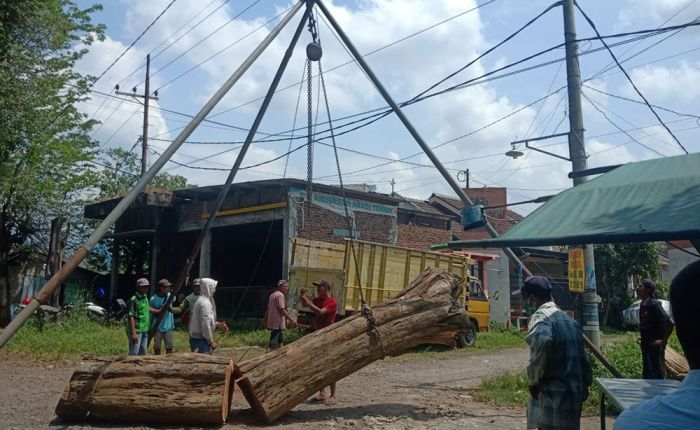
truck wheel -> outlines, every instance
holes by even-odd
[[[457,335],[456,339],[458,347],[463,348],[468,347],[472,347],[476,344],[477,331],[477,327],[471,320],[468,329],[464,332]]]

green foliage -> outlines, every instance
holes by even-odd
[[[86,98],[89,85],[93,79],[75,72],[74,66],[87,52],[88,45],[103,38],[104,26],[92,24],[90,15],[101,8],[97,5],[81,11],[71,0],[0,0],[0,112],[0,302],[9,304],[10,294],[7,268],[9,255],[25,247],[45,242],[50,219],[64,214],[81,189],[87,185],[89,168],[88,162],[95,156],[95,146],[88,134],[94,123],[76,109],[75,103]],[[5,322],[9,314],[8,306],[0,309],[0,323]]]
[[[598,293],[603,299],[602,306],[601,325],[622,328],[621,313],[634,301],[634,294],[629,294],[627,290],[630,277],[638,279],[649,278],[654,279],[658,270],[659,252],[653,243],[617,243],[595,245],[596,278]]]
[[[135,185],[139,178],[140,174],[140,160],[134,152],[119,148],[109,148],[105,152],[100,159],[105,168],[97,172],[94,183],[98,190],[99,194],[98,199],[109,198],[125,195]],[[162,172],[157,175],[149,184],[149,188],[172,190],[191,188],[193,185],[188,183],[185,177],[178,175],[173,175]]]
[[[126,355],[128,342],[124,325],[105,325],[95,322],[78,303],[70,314],[61,318],[54,324],[40,324],[38,319],[32,317],[4,347],[0,354],[9,353],[18,354],[35,359],[53,360],[62,359],[76,359],[84,355]],[[217,331],[214,338],[218,340],[221,349],[252,347],[266,348],[271,331],[248,325],[234,325],[227,335]],[[174,331],[174,344],[176,352],[190,351],[187,331],[182,327]],[[306,333],[293,329],[284,331],[285,343],[291,343],[302,337]],[[250,358],[254,355],[250,353],[245,356]]]

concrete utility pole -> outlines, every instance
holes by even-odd
[[[584,142],[584,133],[581,98],[581,83],[576,36],[574,0],[562,0],[563,10],[567,76],[570,131],[568,137],[569,150],[573,173],[587,169],[587,161]],[[600,337],[598,311],[598,299],[596,288],[594,250],[592,245],[583,245],[584,265],[586,278],[583,299],[581,320],[584,333],[597,348],[600,344]],[[574,186],[587,182],[587,176],[573,177]]]
[[[116,94],[120,95],[124,95],[136,98],[143,98],[144,100],[143,104],[144,108],[143,123],[143,129],[141,141],[142,145],[141,167],[140,176],[143,176],[148,169],[148,122],[149,102],[151,99],[158,101],[157,93],[153,96],[150,95],[150,54],[148,54],[146,58],[146,73],[144,94],[136,94],[136,87],[134,87],[132,93],[119,91],[118,86],[117,89]]]

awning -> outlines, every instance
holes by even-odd
[[[579,186],[567,190],[557,195],[498,238],[478,240],[461,240],[448,243],[445,248],[481,248],[587,244],[598,243],[662,241],[684,239],[696,241],[700,239],[700,153],[695,153],[626,164]]]

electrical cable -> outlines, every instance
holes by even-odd
[[[583,84],[585,85],[581,85],[586,88],[607,96],[626,101],[638,104],[645,104],[643,102],[614,94]],[[681,112],[660,106],[659,105],[651,104],[654,108],[668,112],[674,114],[678,116],[700,119],[700,115],[698,115]]]
[[[700,254],[690,251],[677,245],[676,245],[670,241],[666,241],[667,244],[685,253],[695,257],[700,258]]]
[[[619,68],[623,73],[636,92],[661,124],[686,154],[689,154],[687,150],[661,118],[635,84],[634,82],[605,41],[602,37],[600,40],[607,50]],[[598,37],[600,34],[595,25],[591,19],[576,2],[576,6],[594,31]]]
[[[662,157],[666,157],[667,156],[636,139],[632,135],[625,131],[608,116],[604,111],[600,109],[597,103],[592,100],[582,91],[581,94],[608,122],[620,131],[624,133],[627,137],[631,139],[638,144]]]
[[[178,55],[174,58],[151,74],[151,78],[152,77],[158,74],[171,65],[176,61],[210,38],[213,35],[219,31],[224,27],[238,18],[261,1],[262,0],[255,0],[241,11],[235,15],[229,20],[217,28],[195,44],[183,52]],[[143,84],[146,80],[142,80],[137,86]]]
[[[213,0],[210,2],[196,14],[192,17],[187,19],[185,23],[176,30],[169,35],[163,39],[150,51],[151,53],[158,49],[162,45],[171,37],[176,34],[190,23],[207,9],[214,3],[219,0]],[[120,86],[128,80],[136,73],[145,67],[146,63],[144,60],[139,67],[134,70],[125,78],[121,79],[118,83]],[[151,58],[154,59],[167,49],[180,38],[179,37],[176,41],[171,43],[163,50],[157,53],[157,54]],[[194,25],[190,28],[186,34],[191,31],[200,24],[203,20],[198,23]],[[215,12],[222,6],[226,4],[229,0],[224,0],[221,6],[213,11]]]

